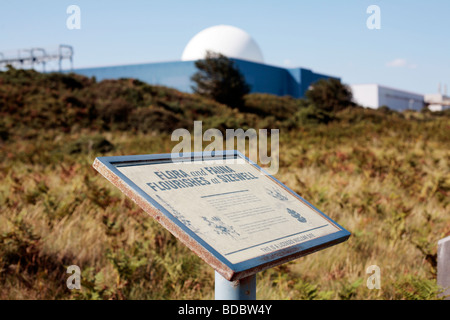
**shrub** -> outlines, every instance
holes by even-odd
[[[65,151],[69,154],[87,153],[91,152],[98,153],[106,153],[114,149],[114,145],[102,136],[98,135],[92,136],[84,136],[80,138],[75,141],[70,143],[65,146]]]
[[[234,62],[223,55],[218,53],[208,52],[204,60],[198,60],[195,64],[199,71],[190,78],[197,84],[193,88],[194,92],[203,96],[209,97],[219,102],[235,108],[242,108],[244,104],[243,96],[250,92],[250,88],[237,67],[235,67]]]
[[[166,132],[171,132],[177,128],[184,127],[188,124],[174,113],[163,108],[155,106],[151,106],[144,108],[134,109],[130,116],[130,120],[129,123],[130,127],[138,131],[147,132],[151,131]]]
[[[291,118],[293,114],[299,110],[300,108],[305,106],[305,101],[302,99],[296,99],[292,97],[288,96],[281,97],[269,94],[253,93],[245,96],[245,108],[242,110],[246,112],[254,113],[262,117],[272,116],[279,120],[285,120]]]
[[[318,108],[324,111],[329,112],[334,112],[342,110],[355,104],[352,101],[352,94],[351,89],[347,86],[343,84],[337,79],[321,79],[312,85],[312,88],[306,92],[306,97],[309,102],[314,105]]]
[[[334,116],[330,113],[318,108],[313,105],[309,105],[309,106],[301,109],[295,114],[294,118],[296,122],[300,125],[313,124],[327,123],[334,119]]]

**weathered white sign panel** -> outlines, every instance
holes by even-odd
[[[173,162],[170,154],[134,156],[106,157],[97,158],[94,163],[95,168],[210,265],[226,279],[235,280],[346,240],[351,234],[273,177],[267,174],[259,167],[237,151],[224,151],[208,157],[201,153],[193,153],[188,157]]]

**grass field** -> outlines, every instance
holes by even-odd
[[[170,90],[152,88],[149,126],[144,130],[137,125],[130,131],[113,125],[114,114],[107,117],[91,116],[85,100],[79,109],[49,108],[69,97],[60,86],[40,88],[34,81],[41,75],[31,75],[28,83],[15,74],[2,73],[0,79],[1,120],[0,126],[0,299],[213,299],[214,271],[166,231],[92,168],[95,157],[103,155],[126,155],[170,152],[176,143],[170,140],[170,131],[152,130],[151,117],[156,113],[168,121],[186,121],[176,125],[189,127],[190,120],[202,118],[212,127],[229,126],[280,127],[280,169],[276,177],[347,229],[353,234],[347,242],[258,274],[257,299],[435,299],[439,290],[436,284],[436,241],[450,234],[449,196],[450,192],[450,116],[411,112],[402,114],[358,108],[343,110],[327,123],[295,123],[280,116],[261,116],[241,113],[202,99]],[[79,265],[82,271],[82,290],[69,290],[66,286],[68,265]],[[41,118],[39,113],[22,118],[18,114],[18,107],[30,113],[40,94],[42,89],[49,101],[40,110],[54,118]],[[381,270],[381,289],[368,290],[366,268],[376,264]],[[70,90],[71,97],[86,97],[85,86]],[[188,102],[201,109],[178,110]],[[80,120],[70,122],[72,110]],[[298,102],[281,100],[284,106]],[[53,125],[65,116],[66,122]],[[92,81],[91,86],[107,86]],[[129,85],[146,88],[142,83]]]

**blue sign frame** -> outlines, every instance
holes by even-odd
[[[158,154],[102,157],[97,157],[94,162],[93,167],[155,219],[183,243],[226,279],[232,281],[247,277],[261,271],[337,244],[346,241],[351,234],[345,229],[303,198],[272,176],[259,166],[237,150],[202,152],[187,153],[182,156],[170,154]],[[223,255],[216,251],[212,245],[206,242],[170,212],[116,168],[120,166],[128,166],[180,162],[186,162],[225,159],[238,159],[242,159],[262,172],[274,182],[302,202],[307,205],[336,227],[339,231],[313,239],[237,263],[232,263]]]

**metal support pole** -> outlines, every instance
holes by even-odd
[[[215,272],[215,300],[256,300],[256,274],[250,276],[239,280],[233,281],[229,281],[222,277],[219,273]]]
[[[438,241],[437,260],[437,283],[444,291],[439,295],[446,300],[450,300],[450,236],[442,239]]]

